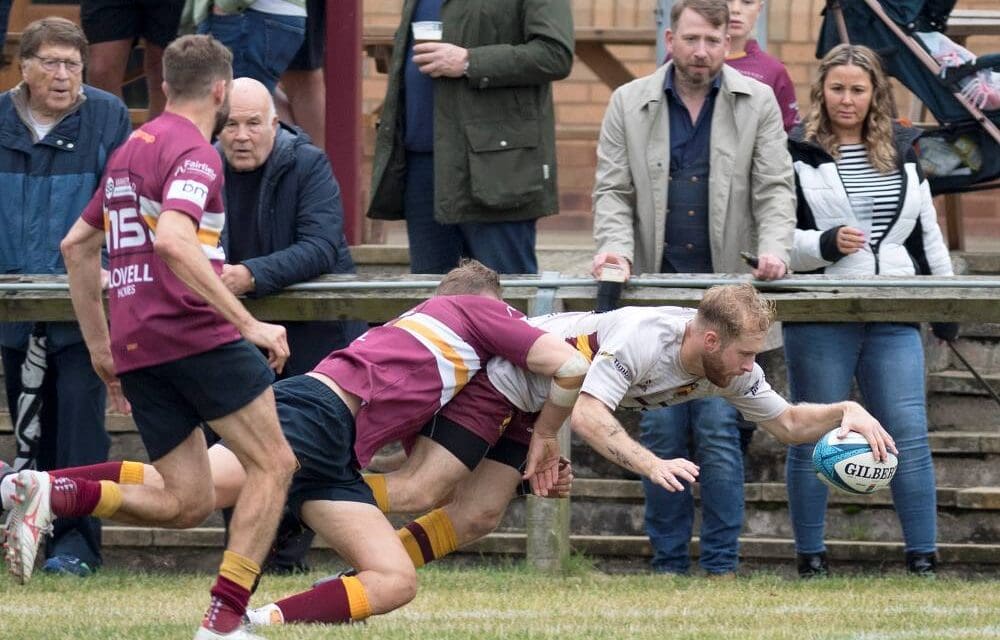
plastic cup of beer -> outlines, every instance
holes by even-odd
[[[411,24],[414,43],[417,44],[427,42],[439,42],[442,38],[442,22],[438,21],[418,21]]]
[[[850,196],[849,201],[852,214],[858,229],[864,233],[866,242],[870,242],[874,209],[874,198],[867,196]]]

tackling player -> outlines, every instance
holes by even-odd
[[[17,475],[16,500],[6,526],[7,563],[12,574],[23,582],[30,578],[40,538],[51,520],[52,509],[178,528],[195,526],[204,520],[215,505],[212,494],[203,490],[211,475],[201,423],[206,422],[225,439],[246,470],[246,488],[235,505],[229,541],[197,639],[253,637],[238,628],[262,561],[269,548],[296,461],[279,428],[271,385],[274,369],[280,370],[288,355],[284,327],[258,322],[219,280],[224,257],[217,243],[224,224],[220,156],[208,142],[228,117],[228,96],[232,78],[230,51],[209,36],[185,36],[168,45],[163,57],[167,111],[135,131],[109,159],[98,191],[62,243],[73,305],[96,371],[107,384],[113,404],[127,412],[129,403],[150,458],[163,481],[163,487],[122,485],[109,481],[76,484],[31,470]],[[105,242],[110,258],[110,336],[102,301],[100,255]],[[258,346],[268,351],[269,361],[262,356]]]

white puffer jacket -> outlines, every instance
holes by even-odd
[[[797,225],[789,266],[795,271],[849,276],[860,275],[953,275],[951,261],[939,227],[928,182],[920,170],[914,146],[919,134],[918,130],[897,126],[894,133],[902,180],[902,194],[896,215],[875,247],[842,256],[837,252],[831,235],[823,236],[825,231],[850,223],[851,216],[848,196],[833,158],[815,143],[802,141],[802,126],[791,133],[789,144],[796,178],[797,196]]]

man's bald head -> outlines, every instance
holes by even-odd
[[[273,98],[265,86],[255,79],[243,77],[233,81],[230,97],[230,115],[219,137],[226,159],[232,169],[238,172],[253,171],[264,164],[272,151],[278,127],[278,121]]]

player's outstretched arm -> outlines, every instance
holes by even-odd
[[[78,219],[61,243],[60,248],[67,268],[72,305],[90,354],[93,368],[107,386],[109,398],[114,409],[125,414],[130,413],[130,405],[123,395],[120,382],[114,372],[114,365],[111,351],[109,330],[103,302],[100,253],[104,240],[104,232],[92,226],[82,219]]]
[[[693,483],[698,475],[698,466],[683,458],[668,460],[661,459],[630,437],[605,404],[584,391],[579,397],[573,409],[571,419],[572,428],[593,448],[607,459],[624,468],[644,476],[671,492],[685,490],[681,480]]]
[[[873,416],[858,403],[850,400],[831,404],[816,404],[802,403],[790,406],[776,418],[760,423],[762,427],[782,442],[788,444],[813,443],[834,426],[840,423],[839,437],[845,437],[849,431],[854,431],[865,437],[872,449],[877,460],[885,460],[887,451],[898,453],[893,439]]]
[[[533,344],[527,355],[527,368],[534,373],[551,377],[549,393],[535,422],[523,478],[529,480],[534,494],[540,496],[547,495],[559,480],[559,448],[557,437],[560,428],[568,418],[578,396],[590,363],[581,353],[557,336],[543,333]]]
[[[284,327],[261,322],[255,319],[229,290],[215,272],[202,250],[193,221],[188,215],[172,210],[161,212],[157,223],[154,249],[176,275],[193,291],[204,299],[237,328],[247,340],[268,351],[269,365],[279,373],[290,354]]]

